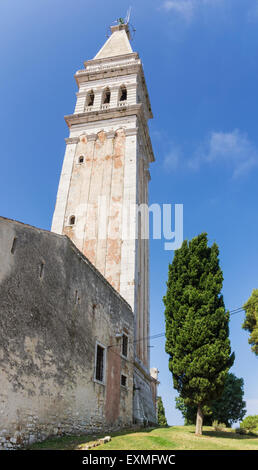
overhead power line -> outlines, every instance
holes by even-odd
[[[140,342],[146,340],[157,339],[165,336],[165,332],[161,332],[151,336],[148,336],[136,339],[136,340],[130,341],[127,343],[135,343]],[[238,307],[238,308],[230,310],[229,312],[230,316],[234,315],[238,313],[244,312],[245,311],[243,307]],[[116,346],[114,345],[110,345],[109,347]]]
[[[165,332],[161,332],[151,336],[148,336],[136,339],[136,340],[129,341],[127,342],[131,344],[134,343],[134,344],[145,340],[157,339],[165,336]],[[241,313],[245,311],[243,307],[238,307],[238,308],[230,310],[229,312],[230,316],[234,315],[238,313]],[[109,348],[114,346],[118,346],[115,344],[111,345],[110,344]]]

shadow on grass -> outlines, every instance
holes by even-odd
[[[52,437],[44,441],[33,444],[26,449],[31,450],[77,450],[79,445],[86,444],[97,440],[104,437],[105,435],[110,434],[112,438],[125,435],[137,433],[147,433],[152,431],[155,429],[165,429],[161,427],[150,427],[146,428],[142,427],[136,427],[132,429],[123,429],[125,430],[105,434],[105,432],[91,434],[79,435],[68,436]]]
[[[257,440],[257,445],[258,443],[258,435],[256,434],[238,434],[232,431],[223,431],[207,430],[203,430],[202,436],[203,435],[204,436],[218,438],[230,439],[241,440],[246,440],[244,439],[251,440]],[[195,431],[189,431],[193,434],[195,434]]]

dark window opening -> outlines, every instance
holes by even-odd
[[[92,89],[88,94],[87,96],[86,105],[89,106],[93,106],[94,102],[94,93]]]
[[[40,279],[42,279],[44,274],[44,263],[42,262],[40,266],[40,271],[39,275]]]
[[[125,387],[127,386],[127,377],[125,375],[121,375],[121,385]]]
[[[11,249],[11,253],[14,254],[16,247],[17,240],[16,236],[13,240],[12,246]]]
[[[78,292],[76,289],[75,294],[75,304],[79,304],[80,302],[80,298],[78,294]]]
[[[127,99],[127,91],[126,87],[122,86],[124,87],[121,87],[120,92],[120,96],[119,101],[126,101]]]
[[[127,357],[128,353],[128,336],[124,334],[123,333],[122,340],[122,355],[125,357]]]
[[[109,89],[106,89],[103,96],[103,104],[109,104],[110,102],[111,94]]]
[[[96,360],[96,364],[95,379],[101,382],[103,382],[104,378],[104,348],[99,345],[97,345]]]
[[[70,219],[70,225],[74,225],[75,223],[75,216],[71,216]]]
[[[79,158],[79,163],[83,163],[84,162],[84,158],[85,157],[81,156]]]

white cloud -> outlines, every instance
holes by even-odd
[[[162,5],[162,9],[168,11],[172,11],[180,15],[187,21],[192,20],[196,11],[202,7],[209,6],[214,6],[218,4],[223,2],[225,0],[166,0]]]
[[[176,146],[172,144],[170,144],[170,151],[166,154],[164,159],[163,162],[164,169],[168,171],[175,171],[178,167],[180,163],[181,151],[178,146]]]
[[[163,166],[166,171],[174,171],[180,168],[194,170],[198,170],[207,165],[218,166],[231,172],[232,178],[236,179],[246,175],[254,168],[258,166],[258,149],[250,140],[246,134],[236,129],[230,132],[212,131],[200,144],[192,153],[192,157],[185,157],[183,150],[179,146],[172,143],[168,145],[169,149],[163,161]]]
[[[237,178],[247,173],[258,164],[258,150],[253,143],[249,140],[247,135],[240,132],[237,128],[231,132],[212,132],[206,142],[201,145],[194,155],[193,158],[188,161],[188,165],[190,168],[197,169],[204,163],[217,164],[222,164],[232,169],[232,174],[233,178]]]
[[[163,8],[167,11],[173,10],[174,11],[182,16],[185,20],[189,20],[192,19],[194,11],[194,6],[195,8],[194,2],[191,0],[180,0],[182,1],[174,0],[169,0],[171,1],[167,1],[163,4]]]

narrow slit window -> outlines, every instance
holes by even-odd
[[[75,216],[74,215],[70,217],[69,223],[70,225],[74,225],[75,223]]]
[[[11,249],[11,253],[14,254],[16,247],[17,242],[17,238],[15,237],[14,237]]]
[[[127,386],[127,377],[126,376],[122,374],[121,377],[121,385],[125,387]]]
[[[122,355],[125,357],[129,356],[128,355],[128,336],[125,334],[123,334],[122,339]]]
[[[104,381],[104,372],[105,352],[105,348],[104,348],[98,344],[97,343],[96,354],[96,360],[95,375],[95,379],[98,381],[103,383]]]
[[[42,279],[44,275],[44,270],[45,264],[42,262],[40,265],[40,270],[39,275],[40,279]]]

